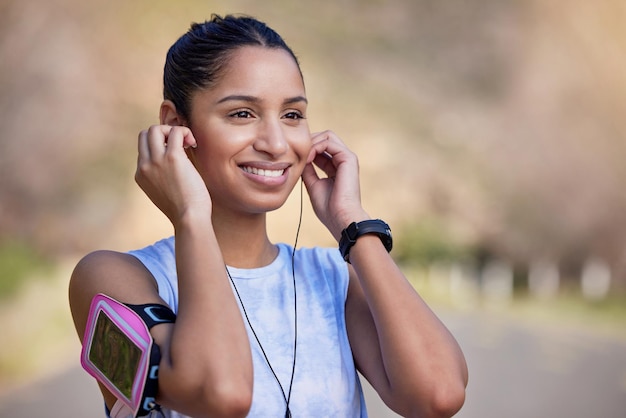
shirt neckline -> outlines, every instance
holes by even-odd
[[[270,264],[261,267],[248,269],[229,266],[227,266],[229,273],[233,279],[259,279],[275,273],[278,271],[282,270],[289,260],[291,256],[291,252],[286,244],[280,242],[277,246],[279,251],[276,257]]]

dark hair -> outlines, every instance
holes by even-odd
[[[289,48],[280,35],[264,23],[251,17],[228,15],[223,17],[213,14],[210,21],[202,23],[193,23],[187,33],[181,36],[169,49],[166,58],[163,81],[164,85],[163,92],[164,99],[171,100],[182,117],[189,120],[191,94],[199,89],[208,88],[215,84],[228,62],[230,54],[238,48],[246,46],[258,46],[282,49],[288,52],[294,58],[299,70],[299,63],[293,51]]]

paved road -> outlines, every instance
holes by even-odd
[[[457,418],[626,418],[626,339],[601,337],[589,331],[574,330],[551,326],[529,325],[494,315],[446,313],[441,316],[462,345],[470,368],[470,382],[466,404]],[[28,418],[49,416],[70,418],[87,417],[101,417],[101,402],[94,382],[77,367],[71,367],[55,375],[37,382],[27,388],[14,391],[0,397],[0,418]],[[368,405],[371,418],[387,418],[396,416],[385,408],[367,389]]]
[[[607,337],[588,330],[515,322],[503,317],[480,315],[450,317],[446,322],[463,347],[470,369],[470,383],[468,387],[466,404],[457,417],[462,418],[626,418],[626,329],[622,337]]]

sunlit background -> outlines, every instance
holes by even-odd
[[[164,52],[193,22],[208,19],[212,13],[246,13],[265,21],[282,35],[300,58],[310,104],[308,118],[312,130],[334,129],[360,157],[364,205],[370,214],[390,222],[396,242],[393,253],[423,296],[446,321],[467,353],[471,379],[463,417],[626,417],[626,55],[626,3],[620,0],[522,1],[479,0],[471,1],[388,0],[296,1],[1,0],[0,7],[0,340],[0,406],[33,381],[77,365],[79,345],[71,323],[66,293],[70,271],[81,256],[96,249],[130,250],[171,234],[171,227],[133,182],[137,132],[158,121]],[[269,218],[274,240],[294,241],[300,195],[294,193],[284,208]],[[304,224],[298,245],[336,245],[314,216],[305,195]],[[590,408],[572,407],[566,393]],[[513,368],[521,359],[533,367]],[[543,390],[541,382],[560,388]]]

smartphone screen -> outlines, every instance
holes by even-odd
[[[120,330],[103,311],[99,311],[95,326],[91,348],[89,354],[89,359],[124,396],[131,401],[133,384],[139,365],[142,353],[141,349],[136,345],[125,335]]]

